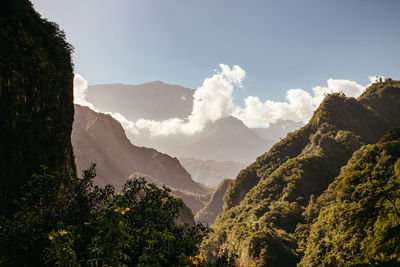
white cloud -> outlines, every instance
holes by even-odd
[[[286,94],[286,102],[277,102],[269,100],[262,102],[258,97],[250,96],[245,99],[245,108],[236,107],[232,115],[238,118],[244,122],[247,127],[254,127],[267,126],[271,123],[273,123],[280,119],[307,122],[310,117],[311,117],[314,110],[313,99],[309,93],[301,89],[290,89]]]
[[[215,74],[203,81],[203,85],[196,90],[193,96],[193,108],[191,113],[186,119],[173,118],[162,121],[140,119],[135,122],[130,121],[121,114],[106,112],[121,123],[124,128],[134,134],[139,134],[141,130],[148,130],[151,135],[169,135],[182,134],[191,135],[202,131],[207,124],[232,115],[243,121],[244,124],[249,127],[268,127],[270,123],[273,123],[279,120],[289,120],[307,123],[314,111],[322,101],[326,94],[334,92],[342,92],[349,97],[358,97],[367,88],[353,81],[340,79],[327,79],[327,86],[317,86],[313,87],[310,93],[302,89],[291,89],[286,92],[286,100],[282,102],[267,100],[263,102],[256,96],[249,96],[244,99],[245,104],[244,108],[237,106],[233,103],[233,91],[235,86],[241,87],[243,79],[246,77],[246,73],[239,65],[234,65],[231,69],[228,65],[220,64],[220,71],[216,71]],[[96,111],[98,111],[93,104],[89,103],[86,96],[87,82],[82,76],[76,74],[74,80],[74,102],[81,105],[87,106]],[[370,76],[370,81],[375,81],[375,76]],[[182,100],[187,99],[183,95]]]
[[[97,112],[99,112],[92,103],[91,103],[87,101],[87,93],[88,85],[87,80],[86,80],[80,75],[75,73],[74,78],[74,103],[82,106],[86,106]]]
[[[147,120],[141,119],[136,122],[136,127],[139,129],[148,129],[152,135],[166,135],[182,133],[190,135],[202,131],[206,125],[206,124],[231,115],[234,109],[233,96],[232,96],[234,85],[241,86],[241,83],[246,75],[245,71],[243,69],[236,65],[231,68],[228,65],[220,64],[221,71],[216,73],[211,77],[204,80],[203,85],[196,90],[193,97],[193,108],[191,114],[185,119],[173,118],[162,121]]]
[[[233,115],[243,121],[246,126],[251,127],[268,127],[269,123],[274,123],[280,119],[307,123],[314,111],[322,101],[326,94],[334,92],[342,92],[349,97],[358,97],[365,89],[365,87],[353,81],[338,79],[327,79],[327,86],[317,86],[312,88],[313,95],[302,89],[291,89],[286,92],[286,102],[277,102],[268,100],[262,103],[258,97],[250,96],[245,99],[245,107],[243,108],[238,107],[234,110]]]
[[[365,90],[366,86],[363,86],[353,81],[340,79],[328,79],[327,82],[327,87],[320,86],[316,86],[312,88],[312,90],[314,94],[313,98],[313,102],[314,106],[318,106],[322,101],[326,93],[327,94],[337,92],[342,92],[348,97],[357,97],[361,95],[364,90]]]

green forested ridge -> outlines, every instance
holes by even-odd
[[[370,86],[360,99],[348,98],[339,93],[328,95],[316,111],[308,124],[279,142],[267,153],[261,156],[251,165],[239,174],[237,180],[230,185],[225,196],[225,210],[218,218],[213,227],[214,232],[202,244],[204,252],[208,259],[215,259],[219,257],[234,257],[239,265],[249,265],[274,266],[295,265],[301,258],[311,222],[318,214],[318,205],[311,205],[320,194],[324,192],[333,181],[352,154],[364,144],[376,143],[382,135],[397,123],[395,119],[400,118],[400,113],[394,114],[400,105],[400,99],[397,95],[400,88],[400,82],[388,80],[378,85],[374,84]],[[380,101],[370,101],[376,105],[366,105],[367,95],[375,88],[385,88],[385,93],[376,97]],[[397,107],[387,112],[374,112],[381,105],[386,105],[386,97]]]
[[[71,61],[71,54],[72,48],[65,40],[64,34],[56,24],[42,19],[34,10],[28,0],[0,1],[0,120],[1,124],[0,137],[0,214],[8,212],[10,208],[10,199],[19,195],[19,188],[27,177],[40,170],[40,165],[45,165],[55,170],[75,172],[75,168],[70,138],[73,119],[73,69]]]
[[[354,154],[330,188],[317,201],[317,206],[321,209],[317,218],[311,227],[311,231],[306,243],[305,254],[301,261],[300,266],[332,266],[365,265],[394,266],[400,264],[400,136],[400,128],[395,128],[382,138],[380,142],[374,145],[368,145],[364,146]]]
[[[394,127],[400,124],[400,116],[397,115],[400,114],[400,106],[398,103],[400,97],[399,82],[391,79],[387,79],[383,82],[377,82],[373,84],[360,96],[358,100],[364,105],[372,109],[381,117],[387,120],[390,125]]]

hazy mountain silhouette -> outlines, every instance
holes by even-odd
[[[203,160],[188,158],[181,158],[179,160],[182,166],[191,174],[192,178],[196,181],[206,185],[215,186],[219,185],[224,179],[228,178],[232,179],[236,177],[240,170],[247,166],[244,164],[230,161],[228,162],[219,162],[212,160]]]
[[[177,189],[186,190],[194,193],[207,194],[209,191],[192,180],[190,175],[180,164],[178,160],[167,155],[150,148],[138,147],[131,144],[119,122],[114,119],[109,115],[95,112],[87,107],[75,105],[75,120],[73,125],[72,140],[77,168],[79,172],[87,168],[91,162],[95,162],[97,173],[96,182],[101,185],[112,184],[118,189],[132,173],[143,173],[155,178],[158,182],[168,185]]]
[[[281,137],[286,135],[287,129],[291,131],[301,126],[296,123],[287,122],[276,124],[275,128],[267,129],[249,129],[238,118],[229,117],[208,124],[203,131],[192,136],[181,135],[167,136],[150,136],[150,132],[144,131],[139,135],[127,134],[130,139],[135,145],[151,147],[170,155],[182,158],[195,158],[204,160],[227,161],[233,161],[247,163],[254,161],[257,156],[265,152]],[[113,84],[89,86],[87,93],[87,99],[103,112],[119,112],[132,122],[142,118],[156,120],[162,120],[176,117],[182,119],[187,117],[192,111],[194,90],[175,85],[170,85],[158,81],[139,85],[131,85]]]
[[[224,205],[223,197],[229,185],[233,180],[231,179],[224,179],[218,186],[216,190],[213,193],[210,199],[198,213],[196,214],[195,219],[196,221],[210,224],[214,223],[214,222],[216,218],[223,210],[223,203]]]
[[[286,135],[290,132],[297,130],[303,126],[304,126],[304,122],[296,122],[288,120],[279,120],[275,123],[271,123],[269,127],[267,128],[251,128],[251,130],[257,134],[260,137],[266,140],[277,141],[282,138],[286,137]]]
[[[184,118],[188,116],[192,110],[194,90],[175,85],[166,84],[158,81],[137,85],[111,84],[89,86],[87,92],[87,100],[95,105],[101,112],[118,112],[124,115],[130,120],[135,121],[141,118],[157,120],[162,120],[175,117]]]

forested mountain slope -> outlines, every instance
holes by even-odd
[[[305,254],[301,261],[300,266],[338,266],[361,265],[395,266],[400,264],[400,137],[400,128],[395,128],[383,137],[377,144],[364,146],[353,155],[346,166],[342,169],[340,174],[325,192],[318,199],[315,203],[310,203],[308,210],[314,212],[318,210],[318,217],[311,226],[311,232],[305,243]]]
[[[214,232],[203,244],[203,249],[209,259],[215,259],[219,257],[237,257],[236,264],[243,266],[249,265],[274,266],[295,266],[303,254],[298,244],[308,234],[304,212],[310,201],[324,192],[333,181],[352,154],[364,144],[376,143],[383,134],[397,123],[391,118],[398,118],[400,114],[392,114],[397,108],[392,109],[389,117],[383,112],[377,112],[370,106],[364,105],[366,97],[363,101],[345,97],[341,94],[333,94],[327,96],[316,111],[308,124],[279,142],[267,153],[261,156],[252,164],[240,172],[236,180],[230,184],[225,197],[225,210],[218,218],[214,225]],[[372,85],[366,90],[365,97],[374,88],[390,87],[389,93],[380,95],[375,108],[386,104],[386,97],[399,107],[400,99],[396,96],[400,86],[400,82],[387,81]]]

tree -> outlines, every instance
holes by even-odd
[[[107,266],[133,266],[166,265],[170,266],[188,264],[190,259],[200,259],[198,246],[210,229],[202,224],[191,227],[187,225],[180,226],[175,223],[183,204],[182,200],[173,197],[167,187],[160,188],[153,184],[149,184],[142,178],[127,181],[121,193],[115,193],[112,185],[101,188],[92,184],[95,174],[95,166],[93,165],[83,173],[83,178],[79,179],[72,174],[68,176],[60,173],[50,173],[44,168],[41,174],[33,175],[23,187],[24,195],[15,201],[16,209],[13,216],[0,218],[0,263],[16,266],[78,266],[94,265]]]

